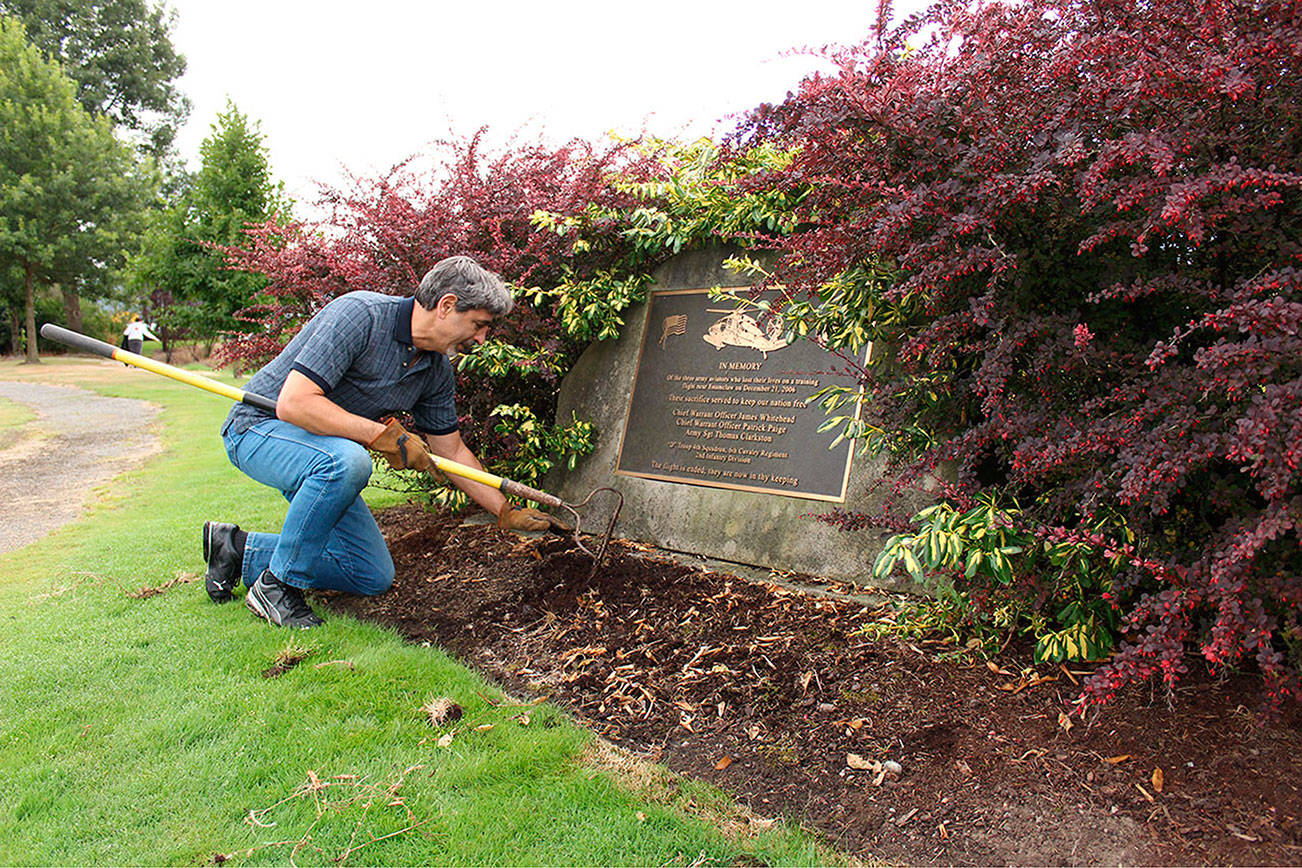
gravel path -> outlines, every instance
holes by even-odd
[[[161,447],[157,438],[147,430],[161,408],[141,400],[105,397],[77,387],[20,382],[0,381],[0,397],[29,406],[39,417],[26,425],[17,444],[0,452],[0,554],[33,542],[82,515],[96,487],[144,461]]]

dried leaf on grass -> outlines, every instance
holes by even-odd
[[[173,587],[180,584],[187,584],[195,582],[199,579],[198,574],[188,573],[177,573],[175,577],[159,585],[153,586],[143,586],[133,591],[127,591],[126,596],[135,599],[147,599],[161,594]]]
[[[291,643],[283,648],[273,657],[272,665],[262,672],[263,678],[273,678],[278,677],[293,669],[313,653],[314,649],[304,646],[295,645]]]
[[[463,710],[461,706],[449,698],[445,697],[439,697],[428,700],[419,710],[423,714],[431,725],[437,728],[458,720],[463,716]]]

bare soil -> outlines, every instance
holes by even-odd
[[[152,427],[160,408],[143,401],[102,396],[78,387],[8,379],[19,369],[7,366],[0,368],[0,397],[25,405],[33,411],[35,419],[8,433],[0,457],[0,553],[16,550],[39,539],[80,516],[91,501],[97,487],[125,471],[137,466],[161,448]]]
[[[527,539],[407,504],[379,516],[398,570],[394,589],[378,599],[326,594],[326,606],[395,628],[411,641],[436,643],[520,697],[547,697],[601,735],[645,757],[715,784],[760,814],[801,823],[856,858],[914,864],[1296,864],[1302,859],[1300,713],[1293,707],[1273,721],[1260,716],[1256,678],[1190,676],[1173,697],[1141,690],[1122,696],[1091,724],[1061,725],[1085,670],[1028,665],[1029,653],[1015,647],[993,663],[947,661],[943,643],[864,639],[861,628],[882,614],[859,598],[820,586],[817,593],[695,568],[627,541],[616,540],[607,566],[592,575],[591,562],[564,537]]]

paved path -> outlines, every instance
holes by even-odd
[[[23,436],[15,445],[0,452],[0,553],[11,551],[35,541],[81,515],[96,486],[137,465],[161,448],[157,438],[146,430],[161,409],[143,400],[105,397],[77,387],[0,380],[0,397],[29,406],[39,417],[23,428]]]

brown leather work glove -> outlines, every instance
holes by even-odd
[[[508,500],[499,514],[497,523],[499,528],[515,530],[536,531],[551,529],[562,531],[569,531],[573,529],[560,519],[530,507],[513,507]]]
[[[423,437],[407,432],[396,419],[389,419],[383,432],[367,445],[367,448],[381,454],[393,469],[414,469],[424,471],[434,471],[435,467]]]

